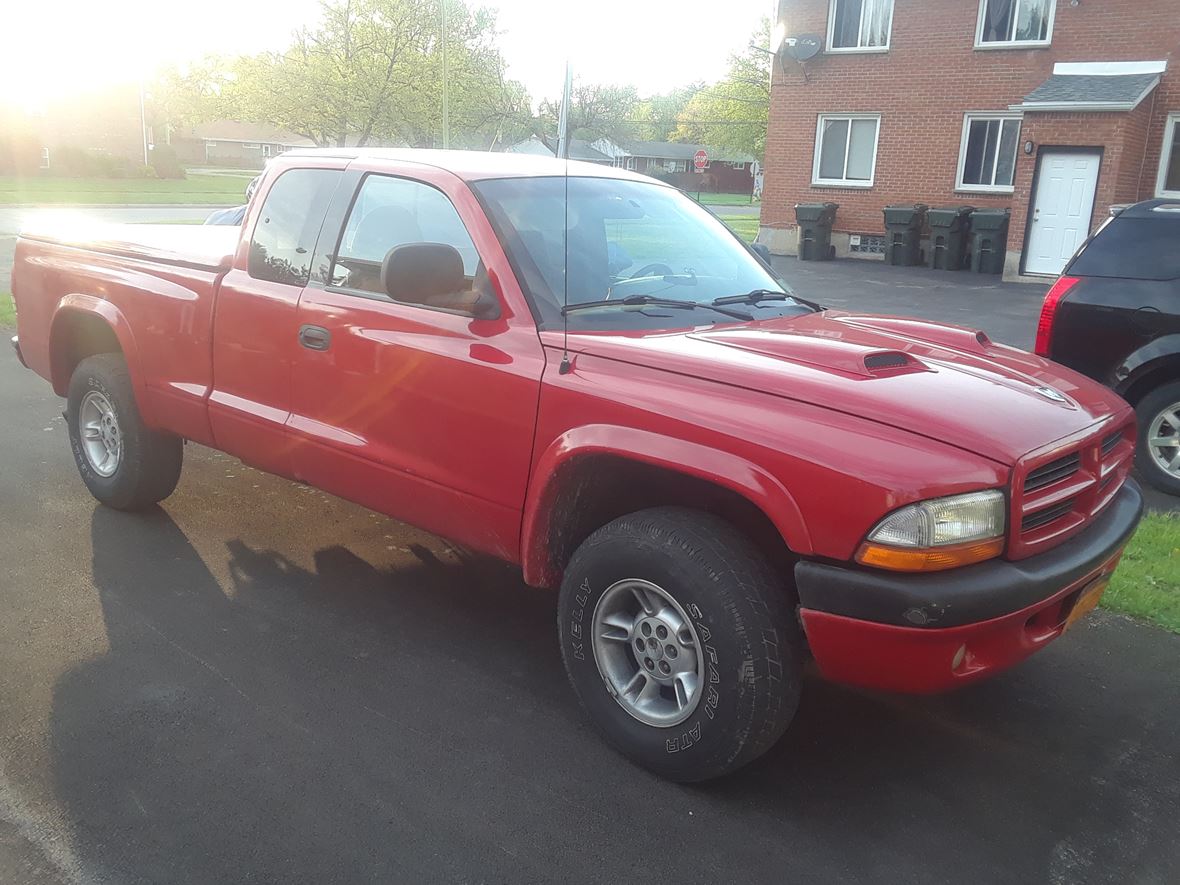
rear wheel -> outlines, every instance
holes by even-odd
[[[143,509],[167,497],[177,487],[182,463],[182,441],[177,437],[152,430],[145,426],[140,416],[125,361],[121,355],[112,353],[89,357],[79,364],[70,380],[66,414],[71,446],[80,475],[92,495],[103,504],[121,510]]]
[[[677,781],[699,781],[723,775],[758,757],[779,739],[793,716],[799,699],[802,641],[786,592],[760,552],[733,526],[706,513],[677,508],[656,508],[625,516],[598,530],[578,549],[565,572],[559,604],[559,634],[567,673],[582,703],[603,735],[628,757],[656,773]]]
[[[1180,382],[1173,382],[1159,387],[1142,398],[1137,405],[1138,432],[1137,466],[1143,478],[1155,487],[1175,495],[1180,495]]]

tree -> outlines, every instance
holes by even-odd
[[[722,80],[699,91],[680,114],[673,140],[708,144],[719,149],[750,154],[760,159],[764,155],[770,96],[771,57],[762,51],[748,49],[730,56],[728,72]],[[754,46],[769,46],[772,24],[764,18],[761,27],[750,38]]]
[[[639,102],[632,113],[628,133],[632,138],[648,141],[669,141],[678,126],[678,117],[685,109],[694,96],[705,88],[705,84],[697,83],[652,96]]]
[[[638,92],[634,86],[624,86],[575,82],[571,88],[568,124],[571,136],[591,140],[602,137],[619,140],[628,134],[628,121],[639,104]],[[539,118],[544,131],[551,136],[556,136],[560,110],[560,101],[544,100],[539,109]]]
[[[448,0],[445,30],[440,19],[440,0],[325,0],[318,26],[298,30],[287,50],[238,58],[185,76],[173,75],[167,90],[170,111],[180,118],[216,119],[225,117],[270,125],[299,134],[322,146],[364,145],[377,140],[424,146],[441,144],[442,40],[446,40],[451,132],[460,134],[455,143],[484,147],[529,128],[529,99],[522,85],[507,78],[503,58],[495,43],[495,15],[484,9],[472,11],[460,0]]]

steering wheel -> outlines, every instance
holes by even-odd
[[[652,263],[642,267],[635,273],[629,276],[627,279],[639,279],[657,276],[672,275],[675,273],[672,268],[665,264],[661,263]]]

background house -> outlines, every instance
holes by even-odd
[[[797,247],[796,202],[838,202],[833,242],[838,254],[867,256],[880,251],[884,206],[893,204],[968,205],[1011,209],[1005,275],[1055,274],[1112,206],[1154,196],[1180,196],[1180,78],[1173,70],[1172,57],[1180,47],[1180,16],[1176,0],[898,0],[781,0],[779,13],[789,35],[816,34],[823,48],[802,64],[785,56],[774,77],[767,142],[760,239],[775,252],[793,255]]]
[[[41,170],[52,174],[63,170],[64,166],[76,166],[77,154],[82,153],[120,165],[125,169],[142,168],[150,134],[145,132],[140,90],[137,84],[117,84],[47,101],[36,108],[0,107],[0,162],[7,171],[28,174]]]
[[[556,141],[534,135],[529,138],[516,143],[506,148],[504,152],[521,153],[542,156],[555,157],[557,148]],[[606,165],[611,165],[611,159],[593,147],[586,140],[574,138],[570,140],[569,153],[569,159]]]
[[[749,194],[753,191],[755,158],[751,155],[718,150],[701,144],[674,142],[629,141],[617,142],[604,137],[592,143],[593,147],[609,157],[613,165],[656,177],[669,182],[685,190],[725,193]],[[708,162],[702,173],[694,169],[694,156],[703,149],[708,157]]]
[[[315,146],[315,142],[299,135],[264,125],[228,120],[220,120],[172,132],[171,143],[184,162],[261,169],[268,159],[292,148]]]

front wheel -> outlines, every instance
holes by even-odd
[[[75,369],[69,385],[66,416],[72,451],[81,477],[91,494],[103,504],[121,510],[143,509],[167,497],[175,488],[179,479],[182,461],[182,441],[177,437],[152,430],[145,425],[140,417],[126,363],[120,354],[108,353],[85,358]]]
[[[566,570],[559,599],[559,636],[567,673],[582,704],[605,737],[625,755],[659,775],[684,783],[722,776],[757,758],[777,741],[791,721],[799,700],[802,640],[786,592],[763,557],[743,535],[727,523],[708,514],[680,508],[656,508],[621,517],[598,530],[579,547]]]
[[[1180,496],[1180,382],[1173,382],[1161,386],[1143,397],[1135,407],[1139,426],[1137,463],[1140,473],[1146,481],[1163,491]]]

